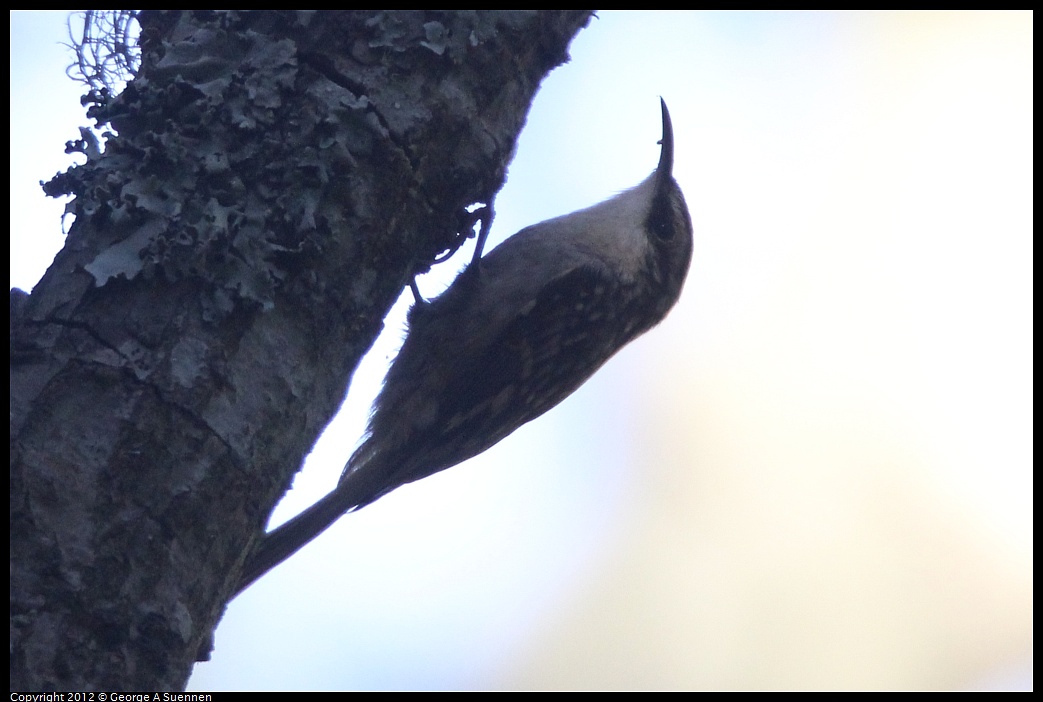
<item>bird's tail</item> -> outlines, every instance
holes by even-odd
[[[338,518],[355,506],[346,497],[343,490],[339,487],[292,519],[266,534],[245,563],[235,594],[240,593],[272,569],[291,556],[333,524]]]
[[[369,504],[387,491],[379,480],[380,471],[357,471],[356,468],[370,463],[376,457],[364,442],[349,461],[337,487],[317,502],[290,520],[265,535],[245,562],[235,594],[239,594],[261,577],[287,559],[328,528],[345,513]]]

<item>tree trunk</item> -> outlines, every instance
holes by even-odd
[[[66,245],[30,296],[11,291],[11,690],[180,690],[238,582],[240,567],[318,435],[339,405],[353,369],[381,329],[381,320],[409,279],[471,232],[467,205],[489,202],[501,185],[524,118],[541,78],[566,59],[566,44],[589,19],[589,12],[288,12],[148,11],[141,14],[142,67],[120,97],[94,94],[91,115],[118,131],[104,151],[48,184],[52,193],[72,192],[74,221]]]

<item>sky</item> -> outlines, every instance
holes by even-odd
[[[661,325],[627,347],[566,402],[473,460],[398,491],[347,517],[231,603],[216,633],[213,660],[196,666],[189,689],[1030,689],[1032,600],[1032,13],[734,13],[605,11],[572,41],[571,60],[543,81],[496,207],[492,244],[533,223],[593,204],[643,180],[658,162],[659,96],[670,105],[676,140],[675,173],[695,226],[695,255],[681,301]],[[12,12],[11,285],[31,289],[62,244],[62,203],[45,200],[37,185],[72,162],[62,149],[84,123],[79,85],[65,77],[64,14],[57,12]],[[332,488],[364,425],[367,410],[402,334],[405,303],[400,303],[351,385],[344,408],[320,440],[272,522],[282,522]],[[452,261],[419,282],[425,295],[437,295],[460,265]]]

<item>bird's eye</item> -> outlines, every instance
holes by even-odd
[[[668,197],[659,196],[654,199],[652,208],[647,221],[647,225],[651,231],[657,238],[663,241],[668,241],[674,238],[675,232],[675,221]]]

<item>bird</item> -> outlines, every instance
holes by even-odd
[[[480,453],[566,399],[622,347],[660,322],[678,300],[689,268],[693,249],[693,226],[686,202],[673,176],[674,148],[673,128],[665,100],[661,99],[662,131],[660,158],[656,169],[640,184],[596,205],[527,227],[482,256],[482,235],[474,257],[442,295],[428,302],[419,297],[407,315],[407,334],[373,406],[364,439],[348,461],[336,488],[302,513],[263,536],[245,562],[237,585],[237,594],[296,552],[346,513],[364,507],[402,485],[435,474]]]

